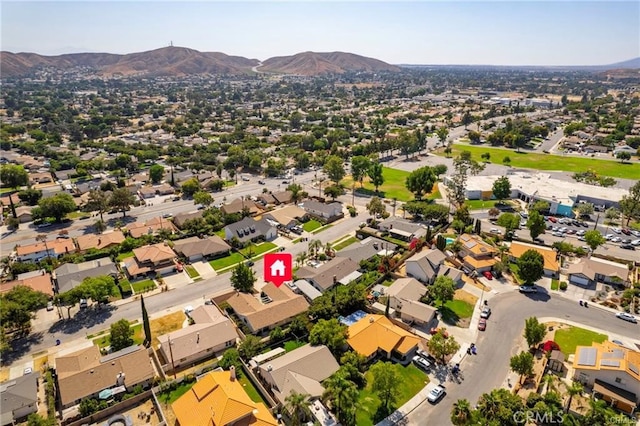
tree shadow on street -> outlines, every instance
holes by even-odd
[[[95,306],[79,311],[71,318],[67,318],[60,320],[51,326],[48,331],[51,333],[55,333],[72,334],[76,333],[84,328],[87,329],[104,323],[112,317],[112,313],[118,308],[112,305],[104,305],[99,308]]]
[[[10,341],[10,345],[12,350],[2,355],[2,365],[6,366],[11,364],[29,352],[32,346],[42,343],[44,336],[44,332],[34,332],[22,337],[19,337]]]

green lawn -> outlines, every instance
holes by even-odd
[[[130,251],[128,252],[120,253],[116,258],[117,261],[120,262],[127,258],[135,256],[134,255],[132,251]]]
[[[290,340],[290,341],[285,342],[284,347],[285,351],[288,352],[293,351],[293,350],[305,345],[307,343],[306,342],[294,340]]]
[[[400,385],[396,393],[397,399],[394,407],[400,407],[421,390],[429,380],[426,374],[412,364],[405,367],[398,364],[394,364],[397,373],[400,377]],[[358,405],[356,416],[356,425],[363,426],[374,425],[384,418],[380,414],[376,415],[381,402],[375,393],[372,392],[371,388],[373,381],[373,376],[370,372],[366,372],[367,386],[359,392]]]
[[[567,357],[572,354],[574,354],[577,346],[590,346],[594,342],[602,343],[609,337],[605,334],[601,334],[588,330],[572,326],[567,329],[560,329],[556,331],[554,341],[559,345],[560,349]]]
[[[144,279],[146,280],[136,281],[131,283],[131,286],[135,293],[141,293],[148,290],[150,288],[155,288],[156,286],[155,282],[153,280],[149,279]]]
[[[320,228],[314,229],[316,230],[311,231],[312,234],[316,234],[324,231],[334,226],[332,225],[326,225]]]
[[[459,300],[454,299],[446,302],[440,310],[442,315],[443,321],[449,324],[456,324],[460,319],[469,318],[473,315],[474,306],[465,301]],[[440,302],[435,302],[438,304]]]
[[[192,388],[195,382],[189,383],[184,382],[175,389],[171,391],[167,394],[167,391],[163,392],[158,395],[158,400],[162,403],[171,404],[174,402]]]
[[[334,245],[333,244],[333,249],[337,251],[338,251],[358,241],[360,241],[355,237],[350,237],[346,239],[345,239],[338,243]]]
[[[519,153],[514,150],[489,147],[454,144],[452,154],[454,157],[464,150],[471,152],[473,158],[478,161],[482,161],[480,155],[486,152],[490,154],[493,163],[502,164],[502,160],[506,156],[510,157],[511,161],[510,165],[514,167],[530,168],[540,170],[560,170],[568,172],[581,172],[591,169],[596,170],[600,175],[621,178],[632,179],[636,180],[640,179],[640,164],[636,163],[627,163],[623,164],[619,161],[595,159],[594,158],[543,154],[523,151]],[[443,149],[437,154],[444,155]]]
[[[308,232],[311,232],[321,227],[322,227],[322,223],[316,220],[312,219],[302,225],[303,229]]]
[[[133,338],[134,344],[141,345],[144,341],[144,336],[142,330],[142,324],[131,325],[131,329],[134,331]],[[110,345],[110,334],[108,331],[104,333],[107,333],[100,337],[93,340],[93,343],[102,349],[103,348]]]
[[[405,180],[410,173],[406,171],[384,167],[383,168],[383,173],[384,181],[383,185],[379,187],[379,193],[375,194],[375,188],[370,182],[368,176],[364,179],[362,189],[360,186],[360,182],[356,183],[356,191],[365,194],[376,195],[382,198],[386,198],[391,199],[396,198],[400,201],[409,201],[414,199],[414,195],[405,188]],[[341,182],[345,188],[353,188],[353,179],[349,177]]]
[[[212,260],[209,263],[214,270],[218,271],[227,268],[243,261],[247,258],[238,252],[232,252],[230,255]],[[244,254],[253,258],[254,258],[278,247],[277,245],[271,242],[264,242],[258,245],[252,244],[240,250]]]
[[[512,275],[515,280],[519,285],[524,284],[522,280],[520,279],[519,274],[519,267],[514,263],[509,263],[509,270],[511,271]]]
[[[225,232],[224,228],[214,232],[214,235],[216,235],[223,239],[225,239]]]
[[[258,245],[252,244],[245,248],[241,249],[241,252],[246,255],[249,255],[253,257],[263,254],[278,247],[277,245],[271,242],[264,242]]]
[[[194,278],[200,277],[200,275],[195,268],[191,265],[185,265],[185,270],[189,276],[189,277],[193,279]]]
[[[551,290],[559,290],[559,281],[556,279],[552,279],[551,284]]]
[[[252,382],[247,378],[245,372],[238,378],[238,382],[242,385],[244,390],[253,402],[265,403],[265,402],[254,386]]]

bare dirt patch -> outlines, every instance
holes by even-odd
[[[173,313],[150,321],[150,325],[151,333],[153,337],[152,344],[154,347],[160,343],[157,338],[157,336],[181,329],[186,318],[184,313],[181,311]]]
[[[478,299],[479,298],[470,293],[460,289],[456,290],[454,296],[454,300],[460,300],[468,303],[472,305],[474,307]]]

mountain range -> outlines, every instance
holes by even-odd
[[[262,62],[256,59],[228,55],[220,52],[202,52],[188,48],[171,46],[144,52],[120,55],[105,53],[78,53],[53,56],[46,56],[33,53],[22,53],[0,52],[0,74],[2,78],[23,76],[38,68],[49,67],[63,70],[78,67],[86,67],[95,70],[96,74],[104,76],[179,76],[209,74],[223,74],[230,75],[257,72],[291,74],[310,76],[332,73],[342,73],[352,71],[399,71],[400,67],[388,64],[379,60],[350,53],[338,52],[323,53],[311,52],[298,53],[297,55],[270,58]]]

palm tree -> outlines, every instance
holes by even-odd
[[[326,255],[330,257],[334,251],[332,246],[330,242],[327,242],[324,247]]]
[[[568,412],[571,406],[572,400],[575,395],[580,395],[583,391],[583,385],[579,382],[575,382],[575,381],[569,386],[567,386],[567,392],[569,396],[566,407],[565,408],[565,412]]]
[[[460,399],[455,402],[452,410],[450,419],[453,424],[457,426],[461,426],[469,424],[471,420],[471,406],[468,400],[464,399]]]
[[[358,391],[356,385],[340,374],[334,374],[325,381],[325,390],[321,398],[326,402],[330,402],[333,410],[341,423],[346,424],[353,424],[352,416],[356,402],[358,398]]]
[[[585,425],[596,425],[613,424],[612,418],[615,414],[614,410],[609,410],[607,403],[603,400],[589,399],[589,410],[583,419]]]
[[[555,385],[555,376],[551,374],[546,374],[542,379],[546,387],[545,395],[549,393],[551,391],[557,391],[557,389]]]
[[[307,257],[307,252],[305,251],[303,251],[296,256],[296,261],[298,265],[302,265],[306,259]]]
[[[503,401],[499,398],[496,392],[490,392],[482,395],[478,403],[477,408],[483,418],[491,419],[496,418],[497,414],[502,410],[502,405]]]
[[[313,252],[313,256],[316,260],[318,256],[318,251],[321,246],[322,248],[322,242],[319,240],[311,240],[308,244],[309,253]]]
[[[302,394],[297,392],[294,390],[285,398],[285,407],[291,416],[292,424],[294,426],[298,426],[309,417],[311,416],[311,412],[309,408],[308,398],[311,396],[307,394]]]

